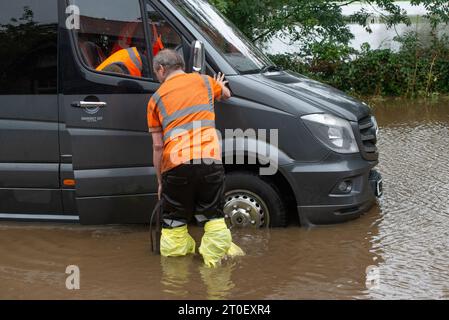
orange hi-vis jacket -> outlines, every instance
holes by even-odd
[[[130,47],[132,48],[123,49],[116,52],[110,56],[104,61],[95,69],[98,71],[103,71],[107,67],[111,65],[115,65],[119,67],[123,70],[125,74],[127,74],[138,77],[142,77],[142,61],[139,53],[136,47]]]
[[[162,128],[164,144],[162,159],[161,171],[165,172],[178,166],[196,159],[210,159],[222,161],[220,143],[215,127],[215,121],[214,100],[222,96],[222,88],[213,78],[194,73],[188,74],[183,73],[174,76],[165,81],[158,90],[151,98],[148,104],[147,115],[149,129]]]

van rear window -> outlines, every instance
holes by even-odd
[[[57,94],[57,0],[16,0],[14,1],[0,1],[0,94],[4,95],[13,94]]]

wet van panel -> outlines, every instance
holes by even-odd
[[[59,180],[58,104],[57,95],[57,0],[36,1],[32,0],[21,0],[12,2],[0,2],[0,37],[2,45],[0,52],[0,218],[6,218],[22,214],[38,216],[54,214],[60,215],[63,211]]]
[[[152,142],[146,126],[146,105],[149,94],[130,94],[114,95],[96,95],[100,100],[107,103],[107,107],[102,108],[95,114],[88,114],[85,110],[71,106],[71,102],[83,100],[83,96],[65,96],[62,104],[66,107],[67,131],[71,141],[73,167],[77,190],[77,196],[92,196],[144,194],[154,192],[156,186],[153,180],[155,173],[154,169],[151,165],[152,161]]]
[[[119,0],[111,4],[108,0],[101,0],[94,3],[89,0],[74,0],[69,3],[77,5],[81,10],[79,30],[68,30],[65,25],[61,24],[63,44],[61,48],[63,91],[59,101],[63,125],[61,127],[61,154],[65,155],[64,162],[68,165],[72,165],[75,184],[72,190],[77,211],[83,224],[145,223],[149,221],[151,212],[157,200],[157,178],[152,163],[152,143],[147,124],[146,115],[148,100],[160,85],[152,79],[147,54],[146,33],[139,0],[124,0],[122,7]],[[70,194],[64,197],[64,204],[69,204]],[[70,171],[64,171],[65,175],[70,176]],[[65,18],[65,12],[61,11],[61,15]]]

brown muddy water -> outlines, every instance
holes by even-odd
[[[360,219],[341,225],[308,229],[292,226],[286,229],[263,231],[234,230],[234,238],[248,254],[244,257],[228,263],[217,269],[204,268],[199,256],[167,260],[150,254],[148,227],[123,226],[89,227],[72,225],[0,222],[0,299],[228,299],[399,299],[422,298],[449,299],[449,102],[430,104],[418,102],[391,101],[378,103],[375,110],[381,129],[380,147],[381,157],[379,168],[383,175],[385,193],[378,205]],[[65,288],[67,265],[77,265],[80,269],[80,291],[70,291]],[[198,228],[192,228],[194,237],[199,241],[202,231]]]

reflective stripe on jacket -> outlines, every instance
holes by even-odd
[[[175,126],[170,126],[174,121],[190,115],[204,111],[206,111],[214,113],[213,95],[211,87],[207,76],[202,76],[204,82],[208,92],[208,103],[204,104],[194,105],[185,107],[170,114],[167,113],[167,110],[161,98],[157,92],[153,96],[155,103],[158,107],[162,117],[163,138],[165,142],[177,136],[177,133],[181,133],[202,127],[211,127],[215,128],[215,120],[196,120]]]

